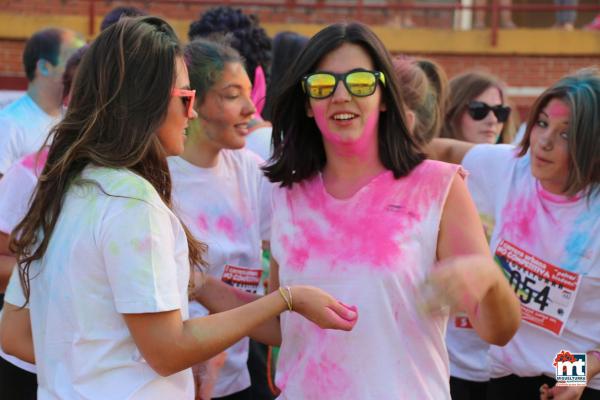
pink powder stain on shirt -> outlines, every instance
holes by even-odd
[[[521,196],[513,200],[508,201],[503,210],[504,219],[502,228],[501,235],[507,235],[517,242],[526,243],[531,243],[535,238],[535,233],[532,224],[536,217],[537,207],[535,206],[533,197],[528,198],[524,196]]]
[[[288,239],[282,240],[283,247],[289,254],[293,254],[291,265],[295,270],[303,270],[309,252],[330,258],[332,267],[350,262],[364,262],[386,269],[401,252],[400,246],[402,233],[423,217],[423,213],[428,210],[433,200],[439,198],[448,187],[447,174],[431,174],[432,162],[424,162],[413,170],[409,176],[397,181],[389,171],[375,178],[358,192],[348,203],[336,201],[328,195],[323,187],[320,178],[305,183],[305,189],[299,199],[299,203],[293,208],[296,212],[294,218],[299,231],[292,244]],[[395,192],[404,192],[398,185],[406,189],[406,195],[399,199],[400,204],[386,204],[381,201],[393,199]],[[409,190],[428,179],[429,184],[419,190]]]
[[[377,157],[377,137],[379,114],[378,110],[367,117],[364,125],[362,134],[357,138],[343,138],[337,133],[331,131],[328,126],[328,120],[326,114],[326,106],[318,104],[312,107],[314,114],[315,121],[321,132],[325,141],[331,145],[335,152],[342,156],[350,156],[373,157]]]
[[[309,256],[308,248],[305,246],[303,246],[299,243],[291,243],[289,238],[286,234],[281,237],[282,246],[286,249],[287,255],[287,259],[290,266],[296,270],[300,271],[304,269]]]
[[[347,202],[337,201],[327,194],[320,179],[314,179],[304,184],[305,189],[294,206],[294,220],[298,229],[293,242],[286,238],[282,240],[283,247],[290,255],[290,266],[296,270],[303,270],[309,254],[327,257],[332,267],[342,266],[351,263],[365,263],[378,268],[391,268],[394,263],[394,259],[400,255],[403,234],[417,222],[423,219],[423,213],[429,209],[432,201],[442,195],[442,191],[447,189],[447,175],[442,174],[432,175],[430,168],[418,166],[409,176],[400,180],[395,180],[389,171],[375,178],[357,193]],[[421,190],[410,190],[424,179],[429,179],[429,183]],[[402,197],[395,201],[395,193],[403,193]]]
[[[140,253],[146,253],[150,252],[152,245],[152,241],[150,237],[146,237],[142,240],[137,240],[133,243],[136,251]]]
[[[196,224],[198,228],[205,232],[208,231],[208,223],[205,215],[201,214],[197,216],[196,220]]]
[[[352,387],[352,377],[334,361],[330,359],[326,350],[317,357],[313,356],[307,363],[303,383],[307,397],[311,399],[340,399],[345,398],[346,391]]]
[[[43,169],[47,160],[48,154],[48,149],[47,147],[38,152],[32,153],[24,157],[21,161],[21,165],[28,169],[31,172],[36,175],[39,175]]]
[[[218,229],[225,233],[228,238],[232,240],[235,238],[235,227],[234,223],[232,219],[226,216],[222,216],[218,218],[216,226],[217,228]]]

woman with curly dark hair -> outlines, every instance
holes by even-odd
[[[230,45],[240,53],[244,59],[247,71],[253,86],[252,98],[257,108],[257,113],[260,114],[264,105],[267,80],[271,62],[271,40],[259,23],[258,16],[244,14],[242,10],[224,6],[210,9],[202,14],[199,19],[191,23],[188,34],[190,41],[199,37],[209,37],[215,34],[231,34]]]

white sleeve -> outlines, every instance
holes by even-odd
[[[470,193],[480,214],[484,214],[492,216],[495,214],[496,206],[496,201],[500,200],[500,194],[508,180],[511,168],[516,162],[515,147],[510,145],[501,145],[481,144],[475,146],[469,150],[463,159],[462,165],[468,172],[467,185]]]
[[[12,121],[6,118],[0,118],[0,174],[5,174],[11,165],[21,156],[19,153],[19,127],[15,125]]]
[[[12,271],[11,275],[5,294],[4,301],[13,305],[20,307],[24,305],[26,301],[24,291],[21,284],[19,274],[19,269],[16,265]]]
[[[0,232],[10,234],[16,225],[23,219],[29,208],[29,203],[38,180],[24,167],[19,163],[14,163],[0,180]]]
[[[121,313],[136,313],[159,312],[180,309],[182,305],[178,285],[178,273],[175,255],[175,234],[171,216],[168,212],[142,200],[132,199],[115,199],[115,207],[112,214],[103,221],[99,236],[99,247],[103,253],[107,274],[112,290],[117,311]]]

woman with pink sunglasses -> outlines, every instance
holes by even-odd
[[[7,288],[0,340],[6,352],[38,366],[38,398],[141,399],[194,399],[194,389],[190,366],[217,354],[248,334],[267,341],[278,337],[277,316],[285,310],[297,311],[322,327],[351,330],[357,315],[318,288],[295,285],[230,311],[196,319],[188,319],[188,291],[190,287],[190,266],[203,266],[205,245],[193,238],[171,209],[172,184],[166,157],[183,152],[187,123],[197,117],[192,107],[196,93],[191,89],[180,43],[171,27],[156,16],[135,19],[125,18],[101,33],[90,46],[78,70],[69,109],[63,121],[55,127],[46,163],[25,217],[14,229],[11,245],[19,262]]]

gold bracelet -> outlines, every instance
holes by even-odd
[[[290,311],[293,311],[293,301],[292,294],[290,286],[286,286],[286,289],[288,293],[289,297],[289,307]]]
[[[289,311],[292,311],[292,305],[289,299],[286,297],[284,289],[281,287],[279,287],[279,292],[281,296],[286,304]]]

